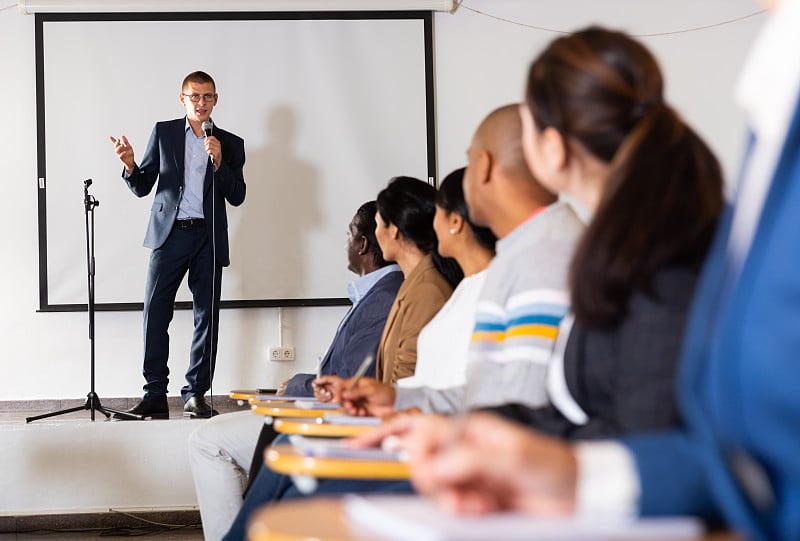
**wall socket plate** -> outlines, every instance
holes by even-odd
[[[295,348],[291,346],[287,347],[269,347],[269,359],[273,361],[291,361],[295,360]]]

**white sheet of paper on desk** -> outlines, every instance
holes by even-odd
[[[519,514],[501,513],[479,516],[454,515],[442,509],[429,500],[415,496],[370,496],[348,495],[345,499],[344,507],[350,528],[362,532],[367,530],[386,539],[394,540],[437,541],[483,541],[489,539],[499,541],[555,541],[668,540],[697,539],[703,535],[704,529],[700,521],[692,517],[671,517],[622,520],[613,521],[574,517],[548,519]]]
[[[382,420],[378,417],[356,416],[344,415],[333,415],[325,414],[323,418],[326,423],[334,425],[368,426],[379,426]]]
[[[344,439],[338,438],[314,437],[309,437],[295,434],[288,437],[291,444],[300,452],[310,457],[331,458],[340,458],[358,460],[372,460],[399,461],[403,460],[402,454],[398,452],[388,452],[378,448],[355,449],[343,447],[343,443]]]
[[[341,408],[337,403],[329,402],[321,402],[314,400],[310,401],[297,401],[294,406],[299,409],[308,409],[331,410],[337,410]]]

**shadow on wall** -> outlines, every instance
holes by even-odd
[[[232,271],[239,276],[240,289],[238,293],[241,299],[288,298],[303,297],[308,266],[313,260],[313,254],[306,253],[306,237],[323,222],[319,217],[320,207],[317,200],[319,173],[310,163],[295,155],[294,147],[298,126],[297,115],[288,105],[271,109],[266,120],[267,144],[266,148],[247,151],[247,197],[243,206],[238,209],[239,223],[236,238],[232,240]]]
[[[231,240],[231,267],[224,272],[226,276],[234,275],[240,286],[230,297],[245,300],[306,298],[306,281],[310,275],[309,266],[315,264],[315,255],[309,251],[308,236],[323,223],[318,196],[319,172],[311,163],[297,156],[294,148],[301,125],[295,112],[290,106],[277,106],[268,112],[265,119],[266,147],[256,149],[246,147],[246,168],[247,196],[244,204],[235,210],[238,214],[238,228]],[[245,318],[239,332],[243,363],[264,359],[264,352],[259,350],[259,345],[265,342],[255,338],[271,330],[255,328],[257,324],[253,318]],[[278,343],[276,335],[269,343]]]

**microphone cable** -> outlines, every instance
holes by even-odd
[[[212,166],[211,174],[212,178],[211,186],[212,204],[211,222],[212,228],[211,240],[212,248],[212,277],[210,327],[210,352],[209,375],[210,418],[214,417],[213,398],[213,380],[215,361],[215,332],[216,328],[215,321],[215,317],[218,313],[218,308],[215,304],[216,298],[216,213],[216,190],[215,167],[213,155],[209,155]],[[213,133],[213,121],[208,120],[202,123],[202,128],[206,135],[206,139]]]

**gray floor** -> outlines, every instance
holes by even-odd
[[[1,401],[0,402],[0,422],[14,423],[19,422],[25,423],[27,418],[43,414],[57,412],[62,410],[85,405],[87,399],[66,399],[62,400]],[[99,397],[100,403],[104,407],[123,411],[138,404],[139,398],[107,398]],[[213,397],[213,408],[222,413],[240,410],[242,407],[228,397],[220,395]],[[91,420],[92,412],[88,409],[81,409],[77,411],[58,415],[49,419],[78,420]],[[170,419],[183,419],[183,404],[180,397],[169,397]],[[106,421],[105,416],[97,409],[94,413],[94,421]]]

